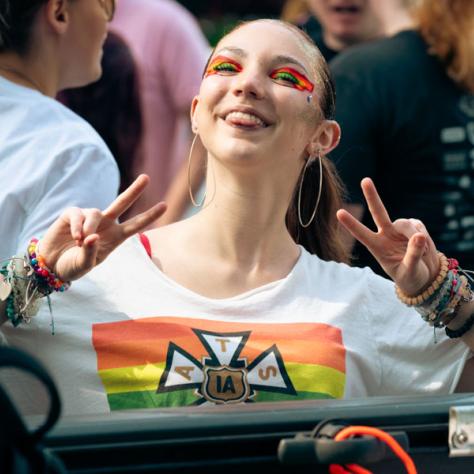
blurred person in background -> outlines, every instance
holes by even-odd
[[[131,210],[131,214],[143,211],[162,199],[166,199],[168,211],[159,223],[171,222],[179,219],[189,203],[186,161],[192,137],[189,121],[189,112],[191,101],[198,91],[203,70],[210,51],[209,46],[196,21],[188,11],[174,0],[121,0],[117,5],[117,10],[113,21],[110,26],[110,30],[120,35],[127,43],[131,50],[139,71],[140,83],[139,93],[143,120],[143,134],[140,150],[133,165],[132,174],[147,173],[151,180],[151,184]],[[194,177],[196,184],[202,182],[205,168],[196,160]]]
[[[120,172],[120,192],[128,187],[133,181],[133,174],[134,160],[137,155],[142,133],[142,123],[139,93],[139,82],[138,73],[131,53],[125,42],[116,34],[110,32],[104,44],[102,62],[102,76],[98,81],[81,88],[70,89],[60,92],[57,98],[64,104],[91,124],[94,128],[105,141],[116,161]]]
[[[114,0],[106,0],[93,2],[52,0],[1,0],[0,5],[0,212],[2,219],[2,238],[0,242],[0,255],[7,257],[22,249],[33,235],[41,235],[66,207],[74,206],[89,207],[106,207],[116,196],[119,180],[117,167],[110,152],[101,138],[85,121],[53,99],[59,90],[70,87],[79,87],[97,80],[101,74],[102,49],[107,33],[107,23],[113,18]]]
[[[327,61],[331,61],[338,53],[353,45],[370,40],[380,36],[380,26],[377,18],[372,11],[369,0],[288,0],[283,8],[282,18],[297,24],[310,35]],[[307,14],[305,19],[304,14],[306,9]]]
[[[463,262],[465,268],[474,268],[474,2],[470,0],[421,0],[410,10],[410,1],[398,0],[373,1],[372,6],[389,38],[354,48],[338,56],[331,65],[337,91],[336,117],[343,131],[340,145],[331,155],[349,191],[349,210],[358,217],[364,213],[364,223],[369,224],[370,216],[364,212],[363,198],[359,190],[360,179],[368,175],[378,182],[381,196],[392,218],[410,215],[423,221],[441,250]],[[376,272],[383,272],[367,250],[356,243],[354,263],[361,266],[370,265]]]

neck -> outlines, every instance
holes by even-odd
[[[328,48],[334,51],[338,52],[343,50],[351,45],[337,37],[330,34],[326,31],[323,31],[323,36],[324,42]]]
[[[286,258],[296,259],[300,252],[286,228],[285,218],[292,190],[288,183],[295,182],[288,175],[280,177],[280,186],[275,186],[275,177],[271,178],[270,173],[247,173],[243,176],[225,168],[213,161],[208,168],[206,199],[202,210],[192,219],[198,234],[202,240],[198,239],[205,247],[214,246],[210,251],[220,256],[239,264],[240,268],[253,268],[257,266],[264,266]]]
[[[0,75],[15,83],[38,91],[45,95],[52,97],[56,96],[58,89],[53,67],[49,68],[48,64],[38,55],[30,54],[28,56],[22,57],[13,53],[2,53],[0,56]]]
[[[384,9],[379,12],[379,18],[382,28],[384,36],[392,36],[404,30],[412,29],[416,26],[413,18],[408,9],[402,7],[391,2],[380,2],[379,8]]]

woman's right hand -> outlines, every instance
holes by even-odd
[[[38,253],[43,257],[47,266],[63,281],[70,281],[80,278],[105,259],[115,248],[132,235],[143,230],[161,216],[166,211],[166,204],[162,202],[157,204],[148,210],[122,223],[118,223],[118,219],[139,197],[150,180],[147,175],[141,175],[105,210],[91,209],[69,208],[53,223],[39,243]]]

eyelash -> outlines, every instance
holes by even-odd
[[[298,81],[296,77],[290,73],[286,71],[277,71],[273,73],[269,76],[273,79],[277,80],[281,80],[292,83],[293,84],[298,84]]]
[[[242,68],[239,64],[229,61],[223,60],[219,62],[211,63],[207,71],[206,72],[206,76],[221,73],[236,73],[241,72]],[[270,73],[270,78],[274,80],[286,82],[285,83],[300,90],[307,88],[302,85],[297,77],[288,70],[278,70]]]
[[[218,63],[211,67],[210,69],[217,72],[221,71],[228,72],[238,72],[239,68],[234,64],[227,62],[221,62],[223,63]]]

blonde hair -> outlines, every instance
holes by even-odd
[[[474,0],[419,0],[413,11],[414,17],[418,24],[419,31],[429,47],[429,52],[440,58],[444,65],[449,76],[464,90],[474,93]]]

